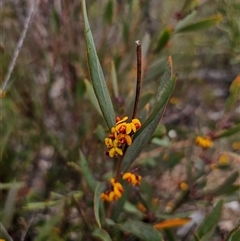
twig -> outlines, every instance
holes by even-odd
[[[26,237],[27,233],[30,228],[32,224],[34,219],[34,214],[31,219],[26,228],[25,232],[22,234],[21,239],[20,241],[24,241]]]
[[[139,99],[140,94],[141,82],[142,68],[141,51],[141,44],[139,40],[136,41],[137,46],[136,50],[137,56],[137,80],[136,91],[134,107],[132,117],[132,119],[134,119],[136,115]]]
[[[84,223],[85,223],[86,227],[89,228],[89,222],[87,221],[85,216],[83,212],[81,207],[80,207],[78,202],[74,196],[73,195],[72,200],[75,204],[78,211],[82,218]]]
[[[9,241],[13,241],[13,240],[9,234],[8,233],[4,226],[3,226],[1,222],[0,223],[0,233],[1,235],[6,237]]]
[[[23,44],[30,23],[35,9],[39,0],[36,0],[34,4],[32,6],[29,12],[29,14],[25,21],[24,28],[21,34],[20,38],[14,51],[13,57],[10,64],[6,75],[1,89],[2,91],[3,92],[6,88],[9,81],[14,68],[16,64],[16,61],[17,59]]]

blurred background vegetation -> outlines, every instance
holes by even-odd
[[[95,178],[100,181],[105,180],[112,172],[113,163],[105,156],[104,138],[107,130],[91,90],[87,61],[80,1],[71,0],[67,1],[56,0],[50,1],[40,0],[35,12],[11,77],[6,89],[6,94],[1,100],[1,160],[0,177],[1,199],[0,214],[3,225],[14,240],[84,240],[95,240],[89,231],[94,223],[92,215],[92,195],[82,177],[81,169],[78,165],[80,147],[84,154]],[[240,23],[239,19],[240,5],[238,1],[217,0],[193,1],[186,8],[184,1],[130,0],[87,0],[88,16],[98,54],[111,95],[117,116],[124,116],[131,111],[136,77],[136,67],[135,40],[141,40],[143,51],[143,79],[139,117],[144,121],[151,106],[151,101],[163,73],[168,55],[172,55],[174,71],[178,76],[177,86],[163,117],[162,122],[152,140],[135,163],[141,166],[142,176],[153,186],[153,197],[160,200],[159,208],[163,211],[168,202],[174,198],[179,183],[187,177],[182,163],[189,158],[201,165],[210,165],[217,162],[222,151],[227,151],[235,154],[227,157],[232,162],[227,172],[239,166],[239,128],[217,141],[213,149],[207,151],[208,160],[199,157],[201,151],[193,146],[193,138],[198,134],[207,135],[221,132],[239,123],[239,98],[235,96],[230,105],[226,107],[226,100],[231,94],[229,88],[233,80],[237,79],[235,89],[239,90],[240,38]],[[1,3],[0,82],[2,85],[32,2],[6,0]],[[198,28],[180,31],[182,27],[213,16],[219,17],[220,23]],[[222,182],[222,176],[221,172],[211,179],[210,185]],[[197,201],[189,204],[191,212],[199,205]],[[230,200],[236,200],[238,195],[231,193]],[[117,77],[117,86],[113,81],[115,73]],[[78,201],[78,205],[73,201],[72,196]],[[189,207],[184,207],[182,211],[186,211]],[[231,228],[237,224],[233,222]]]

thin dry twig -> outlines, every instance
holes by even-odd
[[[9,81],[14,68],[16,64],[17,59],[21,50],[24,40],[26,36],[27,31],[29,27],[32,17],[37,5],[38,5],[39,0],[36,0],[34,4],[32,6],[29,11],[29,13],[24,24],[24,27],[21,34],[20,38],[14,51],[13,57],[10,64],[1,89],[2,91],[3,92],[6,88]]]
[[[4,226],[3,226],[1,222],[0,223],[0,234],[5,236],[9,241],[13,241],[13,240],[9,234],[8,233]]]
[[[21,239],[20,241],[24,241],[26,237],[27,233],[29,230],[34,220],[34,214],[31,218],[31,219],[26,228],[24,233],[22,234]]]
[[[141,84],[142,70],[142,61],[141,57],[142,53],[141,48],[141,43],[138,39],[136,42],[137,48],[136,47],[137,61],[137,80],[136,89],[135,100],[133,112],[132,117],[132,119],[134,119],[136,115],[137,111],[138,104],[139,100]]]

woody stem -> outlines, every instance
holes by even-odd
[[[139,100],[141,84],[142,67],[141,50],[141,44],[139,40],[136,41],[137,47],[136,46],[137,62],[137,82],[136,89],[135,100],[133,112],[132,117],[132,119],[134,119],[136,115],[137,111],[138,104]]]

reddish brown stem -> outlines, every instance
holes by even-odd
[[[141,85],[142,66],[141,51],[142,53],[141,48],[141,44],[139,40],[137,42],[136,40],[137,48],[136,46],[137,62],[137,79],[136,90],[135,99],[134,108],[133,110],[132,119],[134,119],[136,115],[137,111],[138,104],[139,100]]]

